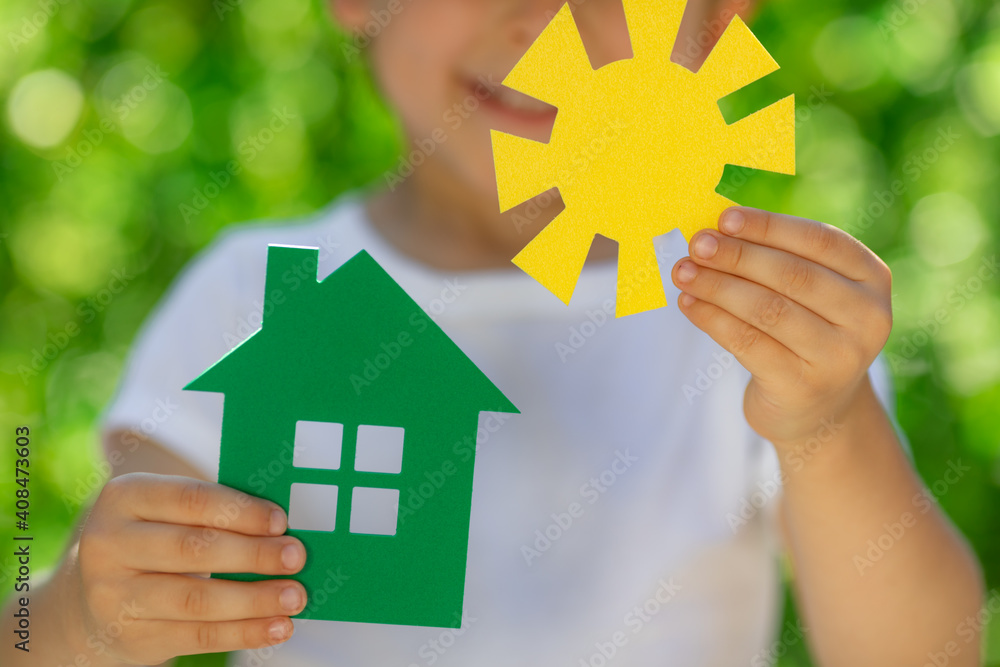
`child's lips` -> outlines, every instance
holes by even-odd
[[[466,85],[470,93],[480,101],[482,108],[510,123],[535,127],[550,127],[554,121],[557,113],[557,108],[519,92],[503,86],[487,87],[477,81]]]

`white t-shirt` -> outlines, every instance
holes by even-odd
[[[320,247],[320,279],[365,248],[520,409],[522,415],[481,414],[475,471],[463,630],[297,620],[294,638],[278,647],[239,654],[231,664],[249,667],[363,666],[396,667],[524,665],[709,667],[747,664],[771,646],[781,612],[775,513],[778,467],[772,447],[746,425],[741,399],[750,374],[675,308],[677,290],[669,282],[670,267],[687,253],[685,239],[676,231],[656,241],[669,307],[617,320],[613,318],[616,271],[614,261],[585,267],[569,307],[518,269],[449,274],[432,270],[400,254],[372,231],[359,196],[350,194],[306,220],[290,224],[240,227],[223,235],[187,267],[141,331],[117,395],[105,415],[103,427],[143,431],[214,480],[218,470],[223,396],[180,389],[260,326],[268,243]],[[890,391],[883,363],[871,371],[877,391],[887,405]]]

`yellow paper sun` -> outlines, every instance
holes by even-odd
[[[697,74],[669,60],[686,3],[679,0],[623,0],[634,57],[592,69],[567,3],[559,12],[505,80],[504,84],[559,108],[549,143],[541,143],[496,131],[491,132],[501,211],[507,210],[551,188],[558,188],[566,207],[512,261],[568,304],[595,234],[605,235],[619,243],[616,317],[622,317],[667,305],[652,239],[678,227],[688,240],[700,228],[714,227],[722,211],[735,204],[715,191],[726,164],[794,174],[794,99],[792,95],[733,124],[725,123],[717,100],[778,69],[778,65],[740,19],[735,17]]]

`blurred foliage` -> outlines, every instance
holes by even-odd
[[[87,0],[45,3],[34,0],[4,0],[0,7],[0,202],[0,435],[12,445],[15,425],[32,426],[32,526],[36,568],[53,564],[66,544],[71,524],[108,473],[99,453],[94,421],[111,396],[136,330],[182,265],[226,224],[259,217],[284,218],[313,210],[343,191],[376,179],[395,159],[400,142],[395,122],[374,93],[366,71],[316,0]],[[792,91],[797,96],[799,175],[793,178],[728,168],[720,191],[744,203],[817,219],[848,229],[885,259],[894,271],[895,328],[887,349],[897,385],[899,419],[908,436],[918,470],[980,555],[991,591],[1000,587],[1000,282],[994,265],[1000,226],[1000,5],[986,0],[831,0],[821,3],[770,0],[754,19],[754,30],[784,68],[722,102],[727,117],[744,114]],[[13,518],[12,447],[0,447],[0,507]],[[774,645],[783,665],[810,665],[801,641]],[[989,663],[1000,664],[1000,621],[990,629]],[[954,485],[943,482],[950,462],[972,467]],[[9,592],[12,567],[5,549],[0,561],[0,587]],[[0,542],[10,544],[13,520],[0,522]],[[794,606],[789,604],[785,621],[794,623]]]

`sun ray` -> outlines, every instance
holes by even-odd
[[[594,238],[594,232],[587,232],[583,225],[574,224],[572,211],[564,210],[559,214],[512,260],[515,265],[543,284],[565,304],[569,303]],[[560,270],[553,274],[551,267],[551,259],[555,255],[562,259]]]
[[[616,317],[622,317],[662,307],[667,305],[661,274],[659,269],[653,240],[642,243],[619,243],[618,272]]]
[[[633,51],[634,59],[647,61],[656,66],[662,66],[669,62],[679,30],[687,2],[674,0],[633,0],[624,2],[624,9]]]
[[[495,167],[498,181],[510,183],[511,187],[498,189],[500,209],[503,212],[555,186],[555,172],[550,167],[551,154],[546,151],[547,144],[493,130],[491,134]]]
[[[726,209],[738,204],[713,191],[704,193],[692,201],[691,206],[675,219],[674,226],[681,231],[685,238],[689,239],[698,231],[705,228],[704,219],[706,217],[717,220]],[[690,211],[698,211],[696,215]]]
[[[703,81],[704,89],[717,100],[779,69],[778,65],[737,14],[733,19],[696,75]],[[740,62],[740,67],[732,67],[732,62]]]
[[[728,126],[729,139],[729,164],[790,175],[795,173],[795,156],[794,141],[795,119],[794,96],[789,96]]]
[[[505,85],[557,107],[571,101],[574,93],[587,85],[594,70],[591,65],[568,4],[565,4],[548,25],[504,81]],[[560,62],[560,80],[554,80],[550,75],[551,62]]]

